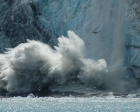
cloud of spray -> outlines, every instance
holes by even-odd
[[[116,90],[120,90],[117,88],[121,88],[121,90],[126,90],[124,89],[128,84],[130,88],[130,83],[128,83],[128,81],[121,80],[125,78],[121,76],[125,73],[125,68],[124,68],[118,64],[113,68],[114,67],[107,67],[107,62],[103,59],[101,59],[96,61],[92,59],[86,59],[84,58],[85,50],[85,46],[83,40],[77,35],[73,32],[72,31],[68,31],[68,36],[69,38],[63,36],[58,38],[58,46],[55,46],[54,49],[52,48],[48,45],[38,41],[30,40],[26,40],[29,42],[21,44],[14,48],[8,49],[7,50],[4,54],[0,54],[0,86],[1,90],[5,90],[9,92],[10,93],[22,93],[31,92],[35,90],[40,90],[45,87],[55,83],[55,84],[62,85],[66,84],[68,81],[76,79],[83,83],[85,85],[92,88],[93,87],[97,87],[104,86],[109,89],[115,88]]]

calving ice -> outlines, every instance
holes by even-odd
[[[73,31],[68,31],[68,37],[62,36],[58,38],[58,46],[51,47],[47,44],[43,43],[39,41],[31,40],[26,40],[29,42],[20,44],[17,47],[8,49],[4,54],[0,54],[0,87],[1,93],[5,92],[18,94],[21,93],[26,93],[36,91],[41,91],[41,89],[48,87],[51,92],[52,85],[57,87],[61,85],[61,86],[65,85],[69,87],[70,82],[75,82],[74,86],[81,85],[92,89],[96,89],[100,88],[101,89],[114,91],[121,92],[128,92],[132,90],[136,84],[134,78],[127,78],[128,74],[126,68],[121,65],[122,61],[119,62],[111,66],[107,66],[106,60],[102,59],[97,60],[84,58],[88,51],[85,47],[84,41],[77,35]]]

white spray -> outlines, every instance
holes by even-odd
[[[101,59],[96,61],[92,59],[85,59],[85,57],[84,56],[87,50],[85,50],[85,46],[83,40],[77,36],[74,32],[70,31],[68,31],[68,36],[69,38],[63,36],[58,38],[58,46],[55,46],[54,49],[52,48],[48,45],[38,41],[30,40],[26,40],[29,42],[27,43],[23,43],[12,49],[7,49],[7,53],[6,51],[5,54],[1,54],[0,57],[1,61],[0,62],[0,86],[1,90],[5,90],[11,93],[23,93],[30,92],[36,90],[42,89],[42,88],[54,83],[57,84],[62,85],[66,84],[69,80],[77,79],[81,82],[90,87],[100,86],[104,85],[109,89],[115,88],[115,90],[119,90],[120,86],[123,91],[125,86],[126,88],[126,84],[129,85],[128,82],[124,81],[121,75],[126,73],[125,72],[125,68],[121,67],[116,64],[116,66],[112,67],[107,67],[107,62],[103,59]]]

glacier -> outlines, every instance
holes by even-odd
[[[104,87],[104,83],[111,91],[114,87],[119,92],[125,91],[129,91],[133,88],[139,90],[136,83],[139,83],[140,72],[139,53],[139,8],[140,2],[137,0],[130,0],[126,1],[118,0],[108,0],[104,1],[100,0],[70,0],[72,1],[64,0],[15,0],[9,1],[1,0],[0,3],[0,51],[2,54],[5,50],[5,48],[14,48],[18,51],[10,51],[13,52],[19,52],[19,57],[25,55],[19,50],[22,45],[29,46],[26,42],[27,39],[40,41],[45,43],[53,49],[59,49],[59,43],[59,39],[62,35],[67,36],[67,31],[72,30],[83,40],[86,51],[84,54],[84,59],[90,59],[82,62],[88,67],[83,70],[89,70],[93,62],[93,60],[98,63],[104,63],[105,70],[109,70],[109,75],[106,79],[106,71],[104,72],[105,76],[100,77],[100,75],[94,83],[97,87],[101,85],[101,89]],[[22,90],[17,89],[19,85],[13,84],[13,80],[18,82],[19,78],[14,78],[17,76],[14,76],[12,81],[10,76],[9,78],[11,84],[5,86],[4,87],[5,83],[1,85],[9,91],[10,91],[14,88],[20,93]],[[30,86],[23,81],[23,82],[28,88],[27,90],[23,88],[23,92],[30,92],[32,88],[40,88],[44,87],[41,81],[37,81],[37,87]],[[91,86],[90,79],[77,75],[79,79],[81,79],[82,85],[83,83],[86,85],[88,81]],[[58,86],[52,84],[50,88],[57,91]],[[65,78],[61,79],[57,78],[61,83],[65,82]],[[60,89],[64,88],[66,89],[68,88],[61,85]],[[81,51],[76,46],[78,54]],[[3,63],[9,63],[12,61],[6,62],[0,61]],[[40,50],[42,54],[46,55],[46,50],[43,54]],[[69,84],[69,87],[73,86],[73,84]],[[14,56],[11,52],[12,56],[9,56],[10,58]],[[41,50],[41,46],[37,49]],[[1,59],[3,59],[3,55],[1,55]],[[33,62],[38,63],[34,59]],[[40,66],[35,64],[35,67]],[[43,43],[39,46],[45,45]],[[39,72],[35,70],[36,74]],[[32,41],[28,42],[32,44]],[[4,80],[8,80],[6,77]],[[117,86],[111,84],[117,84]],[[57,48],[53,46],[58,46]],[[27,50],[25,54],[29,51]],[[16,59],[16,54],[14,58]],[[7,74],[12,74],[13,72]],[[39,62],[40,64],[43,62]],[[58,64],[54,64],[54,66]],[[61,74],[65,74],[64,72]],[[36,77],[34,80],[36,81]],[[69,43],[66,44],[69,45]],[[7,75],[4,76],[7,77]],[[79,87],[79,81],[78,84]]]
[[[84,41],[89,51],[86,57],[93,58],[96,60],[102,58],[103,58],[107,61],[108,65],[112,65],[119,61],[121,58],[124,62],[122,63],[129,69],[133,71],[135,75],[135,77],[139,78],[139,64],[140,66],[139,59],[139,5],[140,3],[136,0],[130,0],[126,1],[118,0],[108,0],[104,1],[98,0],[78,0],[66,1],[68,0],[60,1],[51,0],[47,1],[43,1],[39,0],[41,16],[39,16],[39,20],[41,24],[45,27],[45,26],[54,32],[58,35],[65,35],[67,30],[72,30],[78,34]],[[96,30],[100,30],[99,33],[92,33]]]

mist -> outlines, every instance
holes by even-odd
[[[130,75],[132,75],[123,64],[123,58],[118,61],[114,60],[113,64],[108,66],[108,63],[103,59],[95,60],[86,58],[88,53],[88,49],[86,49],[86,45],[82,39],[72,31],[68,31],[68,37],[62,36],[58,38],[58,46],[51,47],[47,44],[43,43],[39,41],[31,40],[27,40],[27,43],[23,43],[14,48],[10,48],[6,49],[5,53],[0,55],[0,89],[1,93],[4,90],[10,93],[26,93],[34,91],[39,91],[44,88],[54,84],[56,85],[68,85],[68,82],[73,81],[79,84],[83,84],[86,87],[93,89],[101,89],[109,91],[124,92],[129,92],[134,90],[137,86],[136,80]]]

